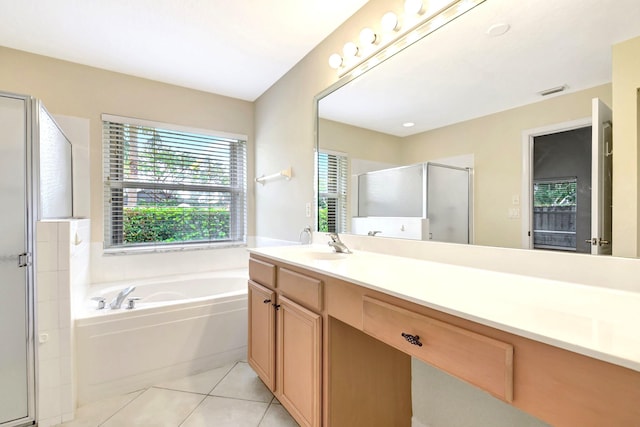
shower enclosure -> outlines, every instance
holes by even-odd
[[[382,236],[397,237],[458,243],[471,243],[472,229],[472,169],[428,162],[364,173],[357,176],[357,211],[352,220],[352,232],[359,234],[378,233]]]
[[[35,393],[36,389],[35,363],[36,359],[35,334],[35,221],[44,218],[72,217],[71,157],[71,145],[39,101],[27,96],[0,93],[0,196],[3,200],[3,212],[0,227],[0,299],[2,305],[0,312],[0,413],[0,427],[13,427],[33,424],[36,419]]]

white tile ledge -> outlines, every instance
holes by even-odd
[[[313,253],[332,251],[325,245],[297,245],[250,249],[251,253],[266,256],[323,274],[347,281],[466,319],[640,372],[640,334],[636,333],[634,325],[640,325],[640,293],[486,270],[356,250],[350,255],[335,259],[328,257],[314,257]]]

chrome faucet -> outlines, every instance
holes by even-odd
[[[346,246],[340,239],[337,233],[331,233],[327,235],[330,237],[331,241],[328,242],[328,245],[334,248],[335,253],[343,253],[350,254],[351,252]]]
[[[127,296],[133,292],[136,288],[135,286],[130,286],[120,291],[116,297],[111,301],[110,306],[111,309],[120,309],[122,304]]]
[[[368,236],[374,236],[379,233],[382,233],[382,231],[374,231],[372,230],[368,232]]]

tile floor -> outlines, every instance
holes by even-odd
[[[129,427],[133,426],[192,427],[292,427],[299,426],[261,381],[245,361],[232,364],[196,375],[170,382],[158,384],[150,388],[92,403],[76,409],[76,417],[73,421],[61,424],[60,427]]]

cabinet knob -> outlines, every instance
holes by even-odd
[[[271,299],[266,299],[262,302],[265,304],[267,304],[271,302]]]
[[[419,341],[420,337],[417,335],[413,335],[402,332],[401,335],[406,341],[413,345],[415,345],[421,348],[423,344]]]
[[[279,309],[281,305],[279,304],[273,304],[273,305],[275,309],[275,310],[279,310]]]

